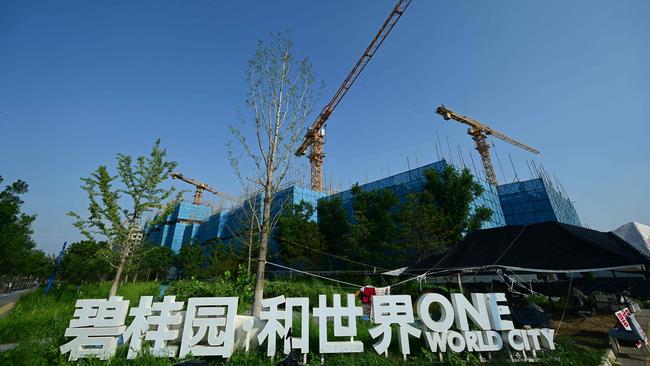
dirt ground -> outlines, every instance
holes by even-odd
[[[596,315],[585,317],[578,315],[571,315],[567,314],[560,326],[559,316],[554,323],[555,330],[560,327],[556,336],[569,336],[577,343],[592,348],[603,348],[607,346],[608,340],[607,331],[615,326],[616,320],[614,314]]]

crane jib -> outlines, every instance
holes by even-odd
[[[303,155],[308,147],[312,146],[312,152],[310,155],[311,175],[311,188],[318,191],[322,190],[322,183],[321,179],[322,171],[322,163],[323,157],[322,148],[323,138],[314,137],[324,125],[327,120],[338,104],[346,94],[382,43],[410,4],[412,0],[399,0],[382,26],[335,94],[331,100],[324,108],[311,126],[302,143],[295,153],[295,155],[299,156]],[[314,145],[319,145],[315,149]]]

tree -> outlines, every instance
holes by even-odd
[[[204,254],[202,246],[196,242],[182,246],[177,256],[177,266],[182,272],[184,276],[191,277],[197,277],[202,273],[201,269],[204,259]]]
[[[176,161],[166,161],[166,151],[160,147],[159,138],[154,144],[149,156],[139,156],[134,163],[132,156],[117,154],[117,176],[112,176],[105,165],[100,166],[87,178],[82,178],[83,184],[82,189],[87,192],[89,200],[89,218],[83,218],[77,213],[72,212],[68,214],[76,219],[74,225],[90,240],[94,240],[94,235],[98,234],[106,238],[111,248],[107,253],[109,257],[117,262],[117,265],[111,261],[116,270],[109,296],[115,296],[123,272],[126,266],[130,254],[138,244],[137,234],[140,230],[139,226],[144,215],[149,212],[164,209],[164,202],[174,193],[174,188],[166,189],[160,187],[177,165]],[[118,188],[113,187],[115,183],[121,184]]]
[[[32,275],[44,278],[51,275],[54,267],[55,257],[50,255],[46,255],[42,250],[32,249],[25,258],[25,264],[21,271],[23,275]]]
[[[338,197],[319,200],[317,206],[318,224],[319,230],[322,235],[327,248],[327,252],[338,255],[344,255],[350,244],[350,240],[351,230],[350,225],[342,200]]]
[[[31,225],[36,216],[31,216],[21,212],[21,207],[24,202],[19,197],[28,192],[28,186],[26,182],[17,179],[17,181],[5,187],[0,193],[0,269],[3,273],[10,274],[15,274],[20,267],[20,263],[25,253],[29,252],[35,245],[31,238]],[[0,175],[0,184],[3,180]]]
[[[110,273],[112,268],[103,254],[103,252],[109,245],[105,242],[100,243],[88,240],[76,242],[68,246],[62,258],[61,267],[61,276],[67,281],[73,283],[81,283],[87,281],[92,281],[105,280]]]
[[[242,252],[246,252],[246,249],[239,246],[220,241],[220,240],[210,246],[209,255],[207,262],[207,266],[205,270],[205,275],[211,278],[215,278],[220,276],[227,272],[235,272],[241,265]],[[247,270],[247,274],[250,274],[250,270]]]
[[[260,316],[263,293],[265,269],[270,234],[273,228],[273,220],[271,206],[274,198],[289,172],[294,152],[304,132],[305,121],[312,108],[312,90],[313,78],[310,64],[307,59],[297,62],[292,55],[292,42],[286,35],[273,34],[269,43],[259,42],[257,51],[248,64],[248,97],[247,102],[251,115],[249,119],[253,127],[254,144],[249,144],[246,135],[231,125],[231,131],[241,146],[244,154],[252,161],[256,183],[260,186],[263,200],[261,220],[258,261],[253,303],[251,312],[255,316]],[[229,148],[232,166],[241,180],[239,160]],[[246,119],[241,117],[241,125],[246,125]]]
[[[402,204],[396,217],[399,227],[398,233],[403,254],[400,257],[409,262],[414,260],[419,261],[430,255],[433,250],[440,249],[436,244],[436,234],[437,230],[436,225],[438,221],[436,217],[437,211],[432,200],[427,200],[428,195],[413,193],[408,195],[406,201]]]
[[[401,241],[407,252],[405,256],[409,258],[420,260],[434,252],[443,251],[458,242],[467,233],[480,228],[483,222],[490,219],[492,212],[489,208],[482,206],[472,208],[473,203],[484,192],[484,188],[478,183],[467,169],[460,171],[448,164],[442,172],[432,169],[425,171],[426,183],[422,191],[409,196],[407,200],[402,206],[398,215]]]
[[[274,236],[279,244],[279,254],[283,262],[295,267],[308,268],[313,268],[319,265],[321,260],[320,252],[326,250],[324,241],[319,231],[318,224],[311,219],[315,211],[312,205],[304,201],[297,204],[292,204],[286,209],[280,217],[276,231]]]
[[[23,275],[47,275],[48,270],[51,274],[52,260],[41,251],[35,249],[36,243],[31,239],[32,230],[31,226],[37,216],[21,213],[24,201],[20,197],[28,192],[28,184],[21,180],[17,180],[0,191],[0,274]],[[0,176],[0,183],[4,182],[2,176]]]
[[[355,184],[351,190],[353,197],[354,222],[351,227],[352,243],[349,247],[348,254],[351,258],[364,262],[389,267],[395,262],[397,252],[395,240],[397,232],[397,228],[394,218],[394,212],[399,202],[397,196],[391,191],[386,189],[371,191],[365,191]]]
[[[163,246],[152,246],[147,247],[140,263],[140,270],[146,272],[146,279],[149,280],[150,276],[154,274],[156,282],[160,278],[162,278],[166,276],[170,267],[174,264],[175,257],[173,252],[170,248]]]

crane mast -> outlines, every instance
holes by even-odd
[[[183,176],[182,174],[174,171],[171,175],[172,179],[178,179],[192,185],[196,187],[196,189],[194,193],[193,202],[194,205],[201,205],[203,191],[207,191],[223,198],[229,200],[233,202],[238,202],[238,199],[234,197],[219,191],[205,183],[199,181],[194,179]]]
[[[492,164],[487,141],[487,136],[491,135],[518,147],[538,155],[539,151],[532,147],[516,140],[478,121],[466,116],[457,114],[443,104],[436,109],[436,113],[441,115],[443,119],[448,120],[452,119],[458,122],[469,126],[468,133],[476,143],[476,149],[481,157],[486,178],[489,184],[495,186],[499,184]]]
[[[324,156],[323,149],[325,130],[324,131],[325,124],[336,107],[356,80],[365,67],[397,22],[412,0],[399,0],[382,26],[344,81],[328,104],[325,106],[316,119],[308,129],[302,143],[295,153],[296,156],[303,156],[309,147],[310,173],[310,186],[312,190],[322,191],[322,168]]]

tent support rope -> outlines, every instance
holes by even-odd
[[[566,312],[569,300],[569,298],[572,286],[573,274],[571,272],[570,279],[567,294],[565,301],[565,304],[562,315],[557,328],[555,332],[555,336],[557,336],[562,325],[563,320]]]

